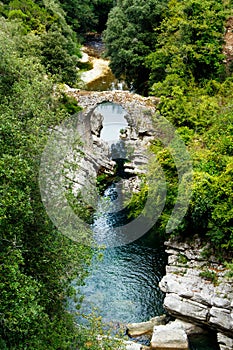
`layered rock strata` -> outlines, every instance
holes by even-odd
[[[233,280],[227,277],[227,271],[224,266],[218,264],[215,258],[211,257],[208,261],[204,257],[204,248],[201,248],[201,241],[197,239],[189,243],[185,242],[169,241],[165,243],[168,256],[168,265],[166,268],[166,274],[160,283],[160,287],[166,294],[164,305],[165,309],[172,315],[185,321],[207,327],[214,330],[218,333],[219,345],[222,350],[228,350],[232,349],[233,330]]]

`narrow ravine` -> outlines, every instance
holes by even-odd
[[[115,240],[112,247],[108,247],[104,250],[102,259],[98,260],[98,251],[94,258],[89,270],[89,275],[86,279],[85,285],[78,291],[85,296],[80,313],[89,314],[94,310],[101,316],[103,321],[115,334],[120,330],[125,329],[127,323],[146,321],[153,317],[161,315],[165,312],[163,306],[164,295],[159,287],[159,282],[165,274],[165,267],[167,260],[163,244],[157,236],[156,231],[152,229],[145,235],[132,243],[118,246]],[[114,226],[124,226],[125,218],[120,215],[122,188],[119,184],[119,180],[112,180],[105,188],[97,207],[92,228],[97,244],[104,244],[107,238],[108,243],[112,239],[116,240]],[[111,150],[118,147],[121,134],[127,126],[127,121],[124,117],[127,113],[120,104],[108,102],[99,103],[94,112],[102,115],[102,129],[100,133],[100,140],[109,146],[109,161],[115,161]],[[96,91],[115,90],[114,79],[110,71],[111,84],[105,85],[106,75],[92,80],[92,71],[88,81],[86,73],[87,90]],[[191,350],[210,350],[217,349],[216,344],[205,335],[191,339],[189,346]],[[119,172],[124,173],[123,167]],[[78,322],[82,322],[81,317]]]
[[[138,322],[145,321],[154,316],[160,315],[164,312],[162,304],[164,295],[159,288],[158,284],[161,279],[165,269],[166,259],[163,246],[154,232],[149,232],[145,237],[129,244],[118,247],[110,247],[103,251],[103,261],[97,261],[95,256],[90,270],[90,274],[86,280],[86,285],[80,290],[85,296],[81,311],[85,313],[91,312],[91,308],[97,308],[105,323],[112,323],[114,328],[117,328],[120,324],[123,328],[128,322]],[[113,222],[115,226],[125,225],[121,215],[117,215],[119,208],[119,201],[121,197],[121,188],[113,181],[105,190],[98,207],[93,225],[93,229],[95,240],[100,244],[104,244],[105,240],[102,241],[102,237],[115,235],[112,228]],[[120,130],[126,127],[127,123],[124,117],[125,111],[121,106],[111,103],[105,103],[97,107],[98,112],[103,114],[103,128],[100,135],[100,139],[109,143],[109,150],[115,142],[115,148],[120,135]],[[109,211],[115,214],[109,217]],[[112,157],[111,151],[109,156]]]

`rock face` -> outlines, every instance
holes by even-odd
[[[91,115],[90,121],[91,125],[91,133],[97,136],[97,137],[101,137],[100,136],[101,129],[103,128],[102,122],[103,124],[103,116],[99,113],[95,113],[95,110]]]
[[[233,339],[230,338],[220,333],[218,333],[218,342],[221,350],[232,350],[233,348]]]
[[[201,242],[197,239],[191,243],[172,241],[166,242],[167,250],[165,251],[169,254],[168,263],[165,275],[160,283],[160,287],[166,294],[164,302],[164,306],[171,315],[189,322],[210,328],[224,335],[224,339],[220,345],[222,350],[231,349],[228,344],[232,344],[233,334],[233,280],[226,277],[227,271],[223,266],[219,265],[213,257],[208,261],[202,256]]]

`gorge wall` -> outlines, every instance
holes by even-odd
[[[172,315],[187,322],[192,323],[215,330],[217,332],[218,340],[221,350],[229,350],[233,349],[233,279],[227,276],[228,271],[223,265],[219,264],[213,256],[207,259],[203,253],[208,246],[202,247],[203,244],[197,236],[193,241],[178,242],[178,240],[171,240],[165,243],[166,251],[169,255],[166,270],[166,274],[160,283],[160,287],[166,294],[164,302],[165,309]]]

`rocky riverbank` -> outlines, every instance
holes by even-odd
[[[218,263],[217,259],[213,256],[207,259],[204,254],[205,250],[209,248],[208,246],[202,247],[202,241],[197,237],[191,241],[179,242],[176,240],[172,240],[165,242],[166,250],[168,254],[168,265],[166,268],[166,274],[160,283],[160,287],[166,294],[164,305],[169,314],[190,323],[196,324],[207,329],[214,330],[217,334],[218,342],[221,350],[233,350],[233,279],[228,277],[228,272],[224,266]]]
[[[195,335],[206,334],[216,339],[220,350],[233,350],[233,279],[227,276],[229,271],[212,256],[207,259],[204,254],[205,250],[209,248],[207,244],[204,248],[201,239],[196,236],[193,240],[179,241],[176,239],[165,242],[166,250],[168,257],[168,264],[166,268],[166,274],[160,282],[160,287],[166,294],[164,301],[164,306],[168,313],[166,317],[157,317],[147,322],[136,324],[129,324],[127,327],[127,332],[131,337],[141,336],[143,333],[149,335],[150,341],[150,349],[161,350],[189,349],[189,340]],[[169,320],[169,315],[175,318],[175,321]]]

